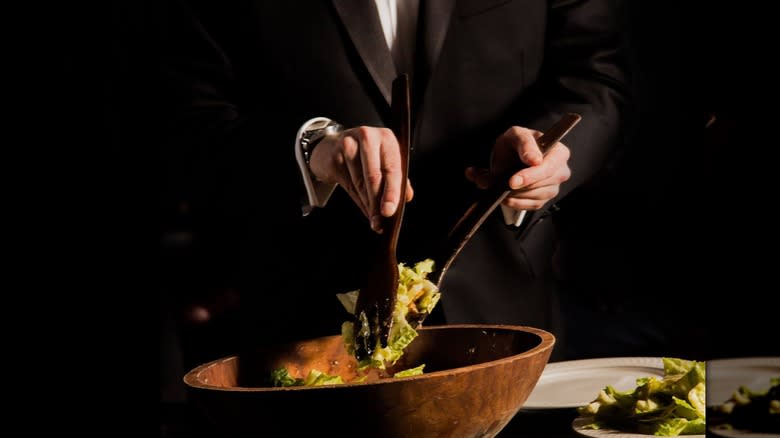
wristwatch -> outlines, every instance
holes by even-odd
[[[318,143],[325,137],[329,135],[336,134],[344,130],[343,126],[337,122],[330,120],[322,120],[313,123],[304,129],[299,140],[299,144],[303,153],[303,157],[306,165],[310,165],[311,156]]]

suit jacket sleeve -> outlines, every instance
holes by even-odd
[[[620,141],[620,128],[623,123],[626,97],[625,42],[623,31],[624,20],[622,2],[618,0],[560,0],[551,2],[548,20],[545,62],[531,93],[533,103],[521,112],[519,124],[542,131],[553,124],[563,113],[572,112],[582,114],[582,120],[562,141],[572,150],[569,165],[572,171],[571,179],[562,185],[559,195],[540,210],[525,219],[527,224],[532,224],[545,215],[548,209],[578,186],[591,179],[604,164]]]

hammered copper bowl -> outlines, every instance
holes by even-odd
[[[422,328],[418,337],[391,371],[426,364],[425,374],[415,377],[376,379],[370,382],[312,387],[275,388],[266,386],[271,371],[284,365],[294,377],[303,377],[312,368],[350,380],[355,376],[356,363],[345,350],[340,336],[332,336],[303,341],[258,351],[250,355],[226,357],[197,367],[184,377],[191,400],[198,405],[211,423],[223,436],[285,437],[315,430],[327,436],[352,437],[494,437],[519,410],[535,386],[550,356],[555,340],[552,334],[536,328],[501,325],[448,325]]]

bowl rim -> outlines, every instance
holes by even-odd
[[[527,351],[506,357],[477,364],[426,373],[422,375],[412,376],[395,379],[382,379],[372,382],[350,382],[339,384],[312,386],[268,387],[223,387],[199,382],[197,376],[205,370],[222,362],[229,361],[241,355],[235,354],[224,357],[200,365],[187,372],[183,378],[184,382],[189,388],[215,391],[236,392],[269,392],[292,391],[307,391],[327,389],[349,388],[358,386],[362,387],[391,384],[415,380],[432,379],[439,377],[458,375],[475,370],[493,367],[523,358],[540,354],[544,350],[553,349],[556,339],[553,334],[545,330],[529,326],[500,324],[447,324],[434,326],[425,326],[418,329],[419,330],[477,329],[504,330],[534,334],[540,337],[540,343]],[[327,337],[339,337],[342,335],[332,335]],[[321,339],[314,338],[308,340]]]

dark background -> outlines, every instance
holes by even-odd
[[[761,12],[708,2],[641,1],[631,2],[629,24],[634,71],[635,109],[622,153],[592,189],[572,196],[567,203],[587,209],[591,214],[561,218],[571,245],[561,261],[574,269],[566,280],[562,304],[568,327],[564,359],[613,356],[675,356],[696,359],[780,354],[776,342],[766,342],[772,332],[771,298],[773,294],[775,233],[773,206],[771,142],[748,128],[771,125],[771,117],[755,109],[754,101],[772,102],[773,75],[757,62],[756,53],[769,53],[765,34],[772,26],[759,26]],[[171,156],[163,147],[163,91],[155,81],[161,5],[120,1],[113,6],[106,73],[102,80],[107,104],[103,109],[110,147],[131,163],[138,160],[153,182],[149,202],[158,212],[147,236],[158,263],[148,284],[138,285],[150,291],[152,315],[159,315],[160,395],[163,436],[186,436],[189,418],[179,403],[185,399],[180,376],[195,365],[235,352],[240,293],[233,289],[231,261],[221,250],[221,225],[211,199],[171,190]],[[207,303],[220,310],[206,323],[192,323],[192,304]]]

